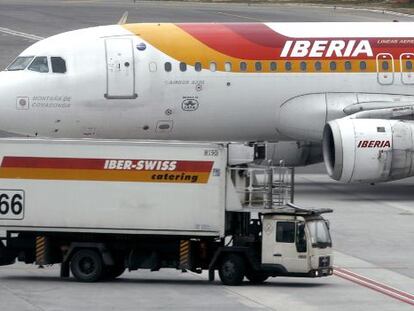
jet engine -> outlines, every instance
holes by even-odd
[[[405,178],[414,175],[414,123],[395,120],[371,119],[340,119],[329,122],[324,128],[322,149],[326,168],[329,175],[336,180],[347,183],[366,183],[381,182]]]

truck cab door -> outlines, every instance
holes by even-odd
[[[270,219],[263,222],[263,236],[262,258],[263,264],[270,264],[283,266],[289,273],[305,273],[309,271],[306,236],[304,223],[295,221],[283,220],[276,220]]]

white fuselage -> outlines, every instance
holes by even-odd
[[[377,24],[333,24],[329,26],[316,24],[266,24],[268,28],[289,37],[291,42],[280,47],[277,61],[278,71],[262,70],[243,72],[218,66],[217,70],[210,68],[205,54],[200,56],[202,69],[196,72],[194,64],[188,62],[184,72],[180,66],[184,58],[197,51],[189,42],[187,47],[172,40],[165,45],[178,44],[175,50],[186,49],[185,55],[173,56],[143,35],[121,25],[92,28],[62,34],[41,41],[28,48],[20,56],[47,56],[50,69],[47,73],[28,70],[6,71],[0,73],[0,128],[4,134],[47,137],[126,138],[194,140],[247,141],[307,140],[320,141],[323,125],[329,120],[345,116],[343,109],[352,104],[386,98],[390,101],[412,100],[414,86],[395,53],[404,54],[414,53],[414,34],[410,24],[399,23]],[[397,50],[386,52],[386,44],[381,45],[381,52],[370,46],[372,55],[362,48],[355,52],[356,43],[325,42],[326,37],[339,38],[370,38],[380,44],[376,38],[413,38],[413,42],[400,45]],[[324,69],[320,72],[301,68],[299,62],[305,60],[309,69],[321,57],[326,64],[332,59],[341,67],[348,58],[354,63],[353,71]],[[67,69],[66,73],[52,73],[50,56],[65,59]],[[378,56],[389,53],[390,69],[384,74],[378,62]],[[309,43],[295,46],[293,38],[298,37],[313,42],[314,38],[322,38],[314,49]],[[366,59],[368,70],[359,72],[355,66],[360,59]],[[285,61],[291,61],[294,67],[289,73],[284,68]],[[165,63],[171,63],[172,71],[165,70]],[[273,58],[267,57],[262,60],[263,66]],[[238,66],[233,54],[231,67]],[[354,44],[354,51],[349,48],[349,44]],[[308,138],[306,126],[310,126]]]

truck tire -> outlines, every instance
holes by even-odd
[[[241,284],[245,275],[245,264],[244,259],[240,256],[235,254],[231,254],[224,257],[219,268],[219,275],[221,280],[223,284],[228,285],[236,286]]]
[[[251,283],[256,284],[260,284],[266,281],[269,277],[269,276],[266,272],[254,271],[246,271],[246,277]]]
[[[72,273],[77,281],[84,282],[95,282],[99,280],[103,275],[103,271],[104,267],[103,262],[101,256],[97,251],[89,249],[79,249],[73,256],[70,265]]]

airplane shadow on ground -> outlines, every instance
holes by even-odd
[[[315,196],[326,195],[328,192],[343,195],[340,200],[353,201],[370,201],[374,200],[397,201],[409,201],[414,199],[414,184],[409,184],[385,183],[372,185],[366,184],[351,184],[353,185],[336,183],[296,183],[296,195],[304,195]]]
[[[95,283],[83,283],[77,282],[74,278],[64,279],[52,276],[4,276],[0,277],[0,281],[20,281],[26,284],[31,283],[57,283],[62,284],[66,283],[71,284],[92,284],[90,285],[97,284],[102,285],[109,284],[113,285],[115,284],[119,285],[134,284],[149,284],[180,285],[184,286],[191,285],[206,286],[204,285],[219,286],[224,286],[221,282],[217,280],[211,283],[206,280],[201,279],[199,280],[171,279],[161,279],[139,278],[119,278],[115,280],[107,281],[103,281]],[[297,281],[299,282],[283,282],[285,281],[278,282],[277,279],[270,279],[269,281],[262,284],[251,284],[245,280],[241,286],[254,286],[273,287],[296,288],[315,288],[327,286],[331,286],[333,284],[319,283],[312,283]]]

